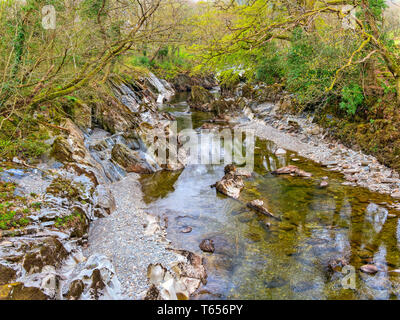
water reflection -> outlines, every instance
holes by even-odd
[[[379,299],[398,298],[400,293],[400,273],[391,271],[400,268],[399,242],[400,228],[396,212],[382,203],[391,204],[391,199],[387,196],[373,193],[363,188],[343,186],[341,175],[326,170],[290,152],[278,157],[273,154],[277,147],[272,142],[257,140],[255,152],[255,175],[247,181],[239,202],[219,194],[210,186],[223,176],[223,165],[192,165],[179,172],[164,172],[141,177],[144,199],[150,210],[169,216],[168,236],[177,246],[200,253],[198,245],[205,237],[214,239],[216,249],[214,254],[205,254],[209,276],[207,285],[200,290],[199,298],[246,299]],[[309,179],[287,176],[272,176],[270,171],[289,164],[294,164],[314,175]],[[246,207],[246,202],[254,199],[262,199],[270,211],[280,217],[280,221],[257,214]],[[343,276],[340,271],[344,264],[354,265],[356,272],[356,290],[344,289],[341,283]],[[380,270],[374,275],[362,273],[358,269],[365,264],[375,264]],[[199,113],[196,119],[183,125],[200,125],[199,119],[207,119],[206,115]],[[323,189],[318,187],[323,176],[328,176],[329,186]],[[192,227],[192,233],[183,234],[179,231],[186,226]],[[176,107],[178,111],[183,108],[182,104]],[[300,160],[293,163],[294,156]]]

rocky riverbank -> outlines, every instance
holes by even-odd
[[[112,193],[116,201],[116,209],[113,214],[103,219],[96,220],[91,227],[89,235],[89,246],[84,253],[89,256],[96,253],[104,255],[110,259],[115,267],[117,277],[121,281],[122,297],[126,299],[153,299],[159,297],[166,299],[186,299],[205,281],[206,276],[201,257],[185,251],[174,250],[172,244],[166,238],[166,228],[168,221],[162,217],[152,215],[143,210],[142,193],[137,174],[131,173],[123,179],[114,183],[111,187]],[[160,273],[162,269],[170,273],[170,279],[164,280]],[[194,271],[188,275],[185,270],[190,267]],[[151,279],[152,288],[149,292],[149,278]],[[155,266],[160,266],[155,270]]]
[[[299,155],[312,160],[329,170],[341,172],[347,181],[343,184],[365,187],[372,191],[389,194],[396,199],[400,198],[400,181],[399,174],[394,170],[383,165],[373,156],[364,154],[360,151],[355,151],[347,147],[327,134],[323,129],[312,121],[312,117],[288,115],[283,113],[280,108],[283,104],[270,101],[256,104],[251,104],[245,109],[245,113],[250,122],[236,126],[243,130],[250,129],[254,130],[255,134],[261,138],[270,140],[274,142],[282,148],[295,152]],[[292,158],[296,158],[295,154]]]
[[[150,73],[146,75],[124,78],[113,75],[108,79],[106,87],[100,90],[104,96],[96,104],[80,102],[80,107],[49,132],[51,151],[33,166],[16,157],[10,162],[2,161],[0,173],[1,186],[0,255],[0,299],[157,299],[187,299],[207,279],[201,256],[170,247],[159,218],[141,211],[141,193],[136,181],[137,173],[149,173],[165,169],[174,170],[182,168],[182,164],[176,163],[165,168],[157,157],[151,157],[146,153],[148,137],[157,136],[158,131],[169,132],[169,127],[164,120],[171,120],[171,116],[157,110],[158,106],[171,98],[175,91],[170,84]]]
[[[361,151],[356,151],[344,145],[313,121],[314,117],[308,114],[293,115],[289,112],[292,101],[291,97],[278,86],[267,87],[262,85],[254,87],[241,83],[233,89],[218,99],[209,102],[210,98],[204,99],[198,99],[202,110],[213,111],[216,116],[214,123],[206,123],[203,127],[209,129],[215,127],[217,122],[241,123],[235,126],[243,130],[252,129],[258,137],[275,142],[280,147],[295,152],[299,155],[312,160],[329,170],[341,172],[346,180],[345,185],[365,187],[372,191],[389,194],[396,199],[400,199],[400,177],[399,173],[379,162],[375,156],[365,154]],[[285,154],[286,150],[281,149],[276,151]],[[204,97],[205,93],[200,96],[201,90],[197,90],[199,96]],[[198,107],[195,103],[194,108]]]

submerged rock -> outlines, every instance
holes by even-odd
[[[256,211],[268,216],[276,218],[272,213],[268,211],[268,209],[264,206],[264,202],[263,201],[259,199],[255,199],[248,203],[247,202],[247,207],[256,210]]]
[[[202,251],[207,252],[213,253],[215,250],[215,249],[214,245],[213,240],[209,239],[203,239],[199,246]]]
[[[191,227],[185,227],[181,229],[181,232],[184,233],[189,233],[193,230],[192,229]]]
[[[312,175],[312,174],[300,169],[296,166],[292,165],[289,165],[285,167],[282,167],[276,170],[271,172],[271,173],[276,175],[285,174],[289,174],[294,176],[305,177],[311,177]]]
[[[376,266],[372,264],[366,264],[368,265],[364,265],[360,267],[360,269],[362,272],[370,274],[374,274],[378,272],[378,270],[377,266]]]
[[[279,148],[275,151],[275,155],[285,155],[287,153],[286,150],[282,149],[283,148]]]
[[[320,188],[324,188],[328,186],[329,185],[328,181],[324,180],[320,182],[319,186]]]

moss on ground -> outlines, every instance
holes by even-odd
[[[40,202],[37,202],[33,199],[29,199],[25,197],[15,196],[14,193],[16,187],[17,187],[15,183],[5,182],[0,181],[0,230],[10,230],[27,226],[30,222],[29,215],[33,212],[40,209]]]

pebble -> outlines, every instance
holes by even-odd
[[[361,266],[360,269],[362,272],[370,274],[374,274],[378,272],[378,269],[375,265],[371,264],[368,264]]]
[[[286,150],[282,149],[283,148],[279,148],[275,151],[275,155],[282,155],[286,154]]]
[[[325,179],[323,182],[322,180],[319,186],[320,188],[324,188],[328,186],[329,184]]]
[[[180,232],[185,233],[189,233],[193,230],[192,229],[191,227],[186,227],[180,230],[182,231]]]
[[[114,196],[116,203],[116,210],[109,216],[92,221],[89,232],[89,245],[84,254],[88,256],[95,253],[104,255],[110,258],[115,266],[116,274],[122,285],[122,293],[124,297],[131,297],[135,299],[140,299],[142,293],[148,289],[149,285],[147,278],[147,269],[150,264],[155,264],[159,263],[167,267],[180,260],[180,256],[168,249],[170,243],[164,239],[165,232],[160,231],[150,235],[145,235],[143,225],[148,225],[148,215],[143,209],[145,206],[142,201],[141,197],[142,193],[140,184],[138,181],[139,175],[135,173],[130,173],[123,179],[111,185],[111,190]],[[136,267],[134,270],[132,266]]]

